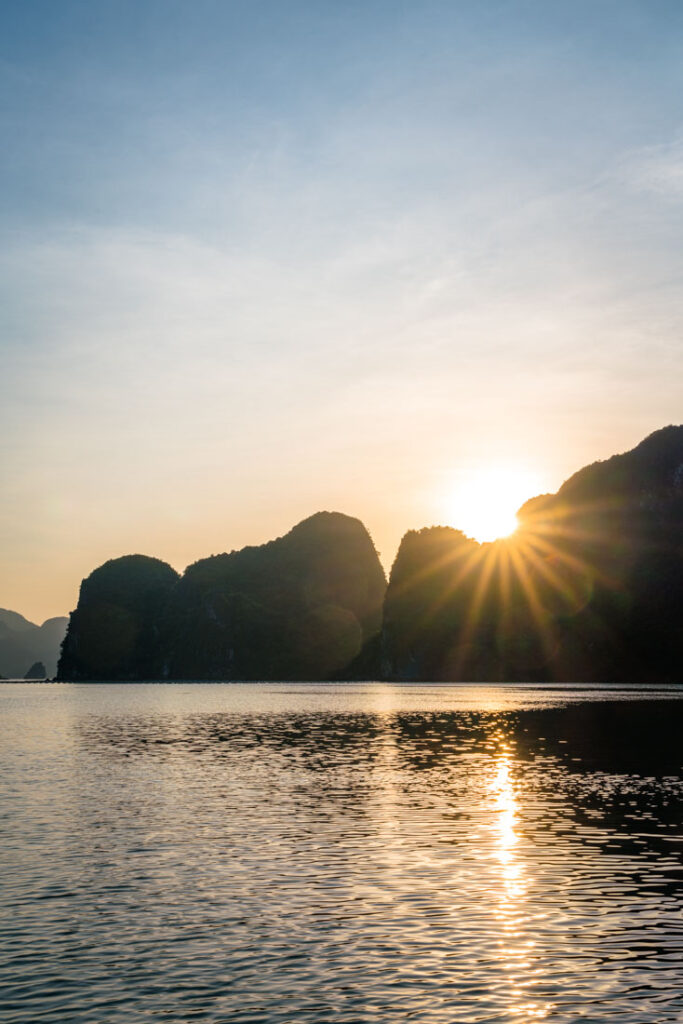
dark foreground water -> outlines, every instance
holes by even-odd
[[[630,1022],[683,1022],[683,692],[580,688],[353,685],[5,685],[0,685],[0,1019],[4,1022],[349,1022]]]

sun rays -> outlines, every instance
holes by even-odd
[[[608,551],[624,543],[611,515],[618,507],[576,505],[536,498],[523,508],[518,529],[510,536],[482,544],[453,528],[435,527],[409,535],[394,568],[388,603],[387,623],[396,622],[395,634],[409,656],[421,657],[419,650],[438,653],[429,667],[434,678],[470,681],[503,681],[507,679],[553,678],[552,666],[566,656],[568,665],[580,664],[585,652],[572,633],[574,622],[582,621],[592,628],[591,605],[598,590],[615,592],[615,580]]]

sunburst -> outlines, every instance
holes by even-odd
[[[522,503],[541,490],[540,478],[531,470],[523,466],[501,463],[486,466],[463,472],[447,497],[447,518],[454,526],[481,543],[489,542],[511,535],[517,528],[516,512]]]

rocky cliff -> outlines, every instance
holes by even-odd
[[[82,582],[77,609],[71,614],[58,669],[58,678],[62,680],[127,680],[153,678],[160,623],[167,601],[180,576],[168,565],[157,559],[141,555],[130,555],[106,562]]]
[[[386,601],[382,639],[383,671],[390,679],[517,680],[680,682],[683,659],[683,427],[668,427],[650,436],[630,452],[585,467],[565,482],[556,494],[533,498],[520,509],[520,529],[511,538],[480,546],[454,530],[435,528],[405,535],[391,573]]]
[[[165,564],[139,555],[117,560],[100,567],[82,584],[78,607],[72,616],[59,670],[60,679],[86,678],[251,679],[325,679],[342,672],[380,632],[386,580],[370,535],[359,520],[337,513],[320,512],[294,527],[286,536],[262,545],[204,559],[189,567],[181,578]]]
[[[433,527],[405,534],[393,567],[388,589],[372,540],[360,521],[337,513],[319,512],[270,543],[200,560],[179,575],[165,563],[138,555],[107,562],[83,582],[78,607],[72,615],[59,667],[60,679],[339,679],[378,677],[401,680],[680,682],[683,659],[683,427],[668,427],[652,435],[631,451],[581,469],[554,494],[533,498],[520,509],[520,528],[513,537],[482,546],[451,527]]]

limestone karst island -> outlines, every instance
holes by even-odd
[[[555,494],[533,497],[518,511],[519,528],[511,537],[481,545],[454,528],[435,526],[405,534],[387,582],[369,533],[359,520],[336,512],[319,512],[268,544],[201,559],[180,575],[163,561],[137,554],[111,560],[93,571],[82,583],[77,609],[71,615],[57,670],[59,680],[241,680],[374,679],[438,681],[576,681],[665,682],[677,680],[683,657],[683,426],[669,426],[647,437],[633,450],[578,470]]]

